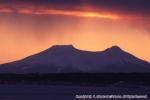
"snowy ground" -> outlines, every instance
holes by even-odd
[[[0,85],[0,100],[76,100],[78,99],[74,97],[77,95],[111,95],[109,94],[120,95],[124,94],[129,95],[145,95],[149,96],[150,94],[150,87],[140,86],[136,86],[124,83],[117,83],[107,86],[64,86],[60,85],[55,86],[47,85]],[[150,98],[148,99],[149,98],[145,99],[130,99],[131,100],[150,100]],[[106,100],[112,100],[110,99],[105,99]],[[123,99],[116,99],[118,100],[122,100]],[[128,99],[124,99],[124,100],[128,100]],[[103,99],[101,99],[101,100],[105,100]],[[88,99],[83,99],[86,100]],[[92,100],[94,99],[89,99]],[[81,98],[80,100],[82,100]],[[96,100],[95,98],[94,100]],[[98,98],[97,100],[99,100]]]

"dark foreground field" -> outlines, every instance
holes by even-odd
[[[71,73],[73,74],[67,73],[69,74],[0,74],[0,84],[52,84],[56,85],[62,83],[60,84],[66,85],[64,84],[77,85],[86,84],[86,85],[90,84],[94,85],[107,84],[112,84],[117,82],[122,81],[133,83],[141,84],[146,85],[150,85],[150,74],[148,73],[144,73],[138,74],[140,73],[121,74],[113,74],[109,73],[97,74],[91,74],[87,73],[83,74],[79,73]]]
[[[77,98],[74,97],[77,95],[150,95],[150,87],[140,86],[141,85],[134,87],[123,87],[119,86],[119,87],[115,84],[111,84],[113,85],[101,86],[102,85],[98,86],[67,86],[59,85],[61,86],[45,85],[0,85],[0,100],[77,100]],[[78,99],[80,100],[113,100],[111,99]],[[148,98],[144,99],[143,98],[139,99],[123,99],[126,100],[149,100],[149,96]],[[117,100],[124,100],[122,99],[114,99]]]
[[[30,74],[26,75],[20,74],[1,74],[0,77],[0,100],[76,100],[78,99],[74,96],[81,95],[147,95],[147,99],[135,99],[135,98],[129,100],[149,100],[150,100],[149,95],[150,97],[150,74],[138,74],[134,73],[130,74],[84,74],[79,74],[75,73],[77,74]],[[112,100],[110,99],[96,99],[92,98],[91,100]],[[112,99],[114,100],[128,100],[130,99],[125,98],[127,99]],[[89,100],[88,98],[83,100]]]

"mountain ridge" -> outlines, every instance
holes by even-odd
[[[105,51],[98,51],[94,52],[90,51],[86,51],[77,49],[72,45],[55,45],[39,53],[30,56],[18,61],[13,62],[0,65],[0,73],[26,73],[71,73],[75,72],[84,73],[104,73],[108,72],[115,73],[122,73],[141,72],[150,72],[150,63],[140,59],[131,54],[127,52],[122,50],[121,48],[117,46],[113,46],[104,50]]]

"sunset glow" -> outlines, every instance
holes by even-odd
[[[99,12],[94,12],[80,11],[72,11],[62,10],[48,9],[40,9],[36,10],[28,9],[20,9],[13,11],[15,10],[7,9],[1,9],[0,12],[3,13],[11,13],[26,14],[41,15],[62,15],[67,16],[80,17],[95,18],[111,19],[119,19],[119,16],[115,15],[100,13],[101,12],[97,13]]]
[[[42,51],[54,45],[61,44],[72,44],[77,48],[82,50],[95,51],[101,51],[112,46],[113,45],[117,45],[126,51],[138,57],[143,60],[150,61],[150,28],[149,30],[150,22],[150,9],[148,4],[148,0],[144,2],[135,2],[133,3],[129,0],[119,2],[111,0],[108,3],[104,0],[70,0],[67,2],[62,2],[58,0],[47,1],[37,0],[36,2],[33,0],[28,1],[14,0],[16,2],[8,2],[6,1],[0,2],[0,59],[0,63],[4,63],[21,59],[25,57],[29,56]],[[124,6],[125,3],[128,3],[128,7]]]

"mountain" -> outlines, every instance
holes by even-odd
[[[117,46],[113,46],[103,51],[94,52],[79,50],[74,47],[71,45],[58,45],[50,47],[46,50],[34,55],[28,57],[18,61],[13,62],[0,65],[0,73],[130,73],[135,72],[139,73],[150,72],[150,63],[149,63],[138,58],[124,51],[120,48]]]

